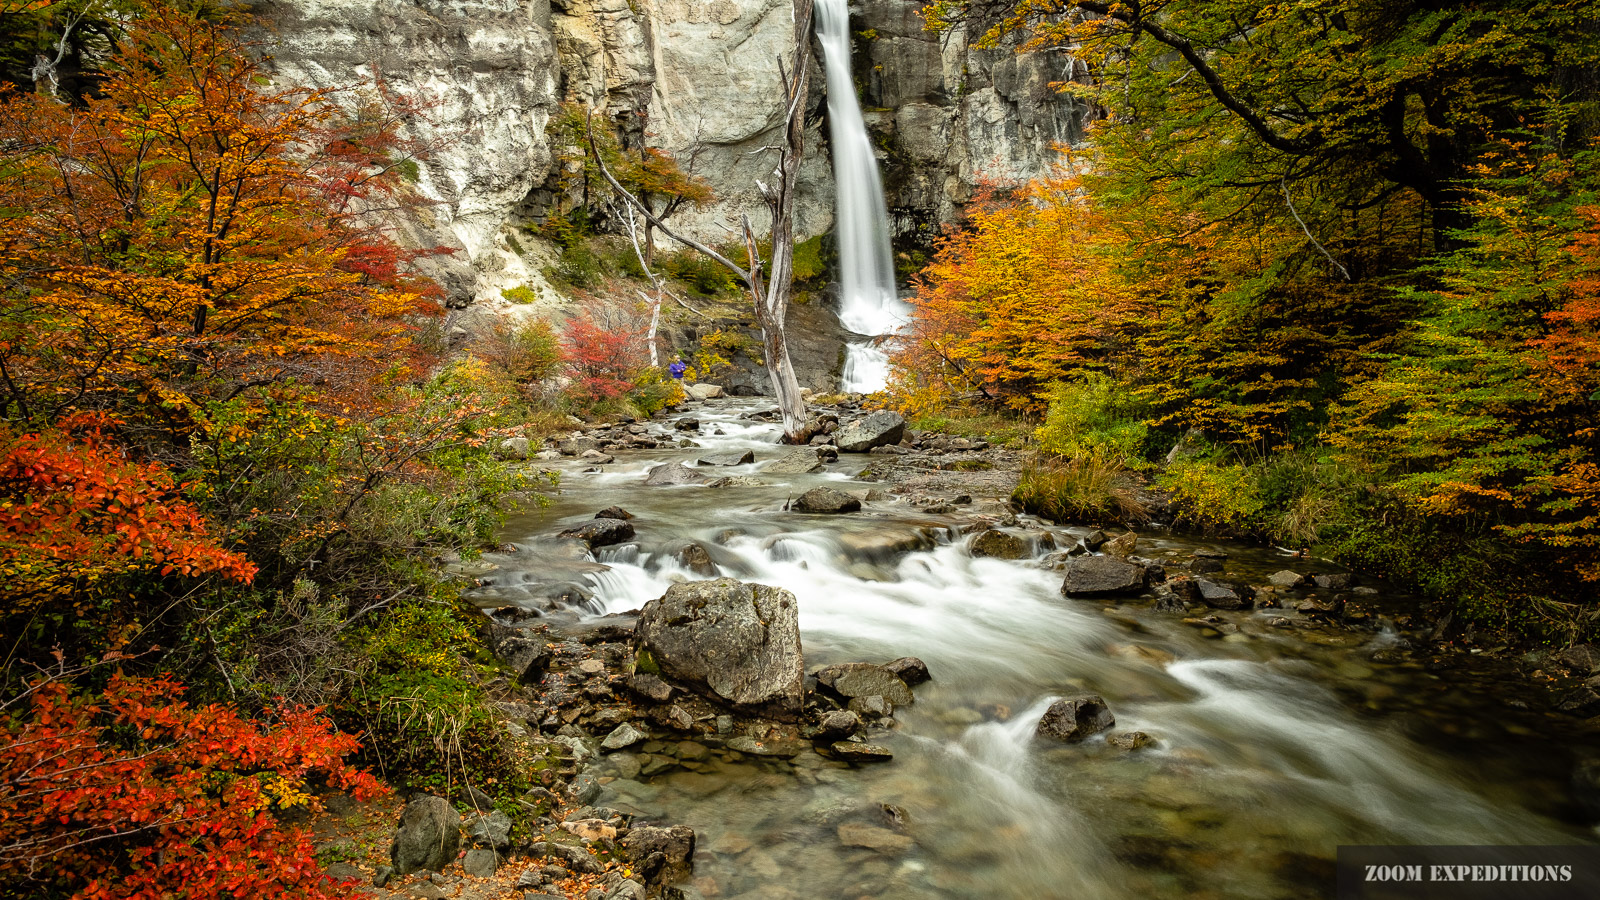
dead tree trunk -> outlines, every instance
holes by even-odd
[[[595,141],[591,123],[588,138],[590,152],[606,181],[621,199],[664,235],[703,254],[733,272],[747,286],[764,339],[765,363],[782,418],[786,441],[803,444],[810,436],[806,430],[806,409],[787,346],[785,325],[793,278],[793,211],[804,147],[804,118],[809,92],[809,55],[813,0],[793,0],[795,39],[792,73],[781,58],[777,62],[787,105],[782,144],[763,149],[777,154],[778,162],[770,177],[773,182],[757,181],[757,186],[771,214],[772,263],[770,272],[764,273],[757,234],[748,216],[741,218],[748,263],[743,267],[700,242],[675,233],[640,200],[621,185],[605,165]]]

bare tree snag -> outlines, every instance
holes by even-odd
[[[742,232],[746,246],[747,266],[742,266],[700,242],[675,233],[650,207],[622,186],[607,167],[595,141],[591,118],[587,133],[590,153],[613,192],[649,225],[671,239],[702,254],[728,269],[747,286],[764,339],[766,366],[783,421],[785,439],[793,444],[807,441],[805,406],[787,345],[785,325],[793,278],[793,211],[804,148],[804,117],[809,91],[809,55],[813,0],[793,0],[795,38],[792,73],[781,58],[777,61],[786,102],[786,114],[782,144],[762,149],[777,154],[777,164],[767,181],[757,181],[757,187],[770,212],[771,270],[764,274],[757,233],[748,216],[742,217]]]

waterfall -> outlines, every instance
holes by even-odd
[[[886,205],[874,150],[867,133],[851,75],[850,35],[847,0],[816,0],[816,31],[823,49],[837,197],[836,218],[842,289],[839,318],[845,327],[863,337],[848,342],[841,387],[847,391],[869,392],[884,388],[888,379],[888,357],[872,338],[893,333],[904,321],[905,307],[897,298]]]

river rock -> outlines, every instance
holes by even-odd
[[[1085,548],[1091,551],[1095,551],[1106,543],[1109,539],[1107,535],[1101,530],[1093,530],[1082,538],[1082,542]]]
[[[1155,740],[1149,735],[1140,731],[1133,731],[1110,736],[1106,741],[1110,746],[1125,751],[1134,751],[1152,745]]]
[[[531,441],[526,437],[513,437],[501,441],[498,450],[498,456],[503,459],[516,460],[527,460],[532,452]]]
[[[980,532],[972,538],[969,544],[969,553],[975,557],[986,557],[1007,560],[1019,560],[1030,556],[1029,546],[1022,537],[999,530],[991,529]]]
[[[611,506],[602,510],[595,515],[595,519],[611,519],[630,520],[634,518],[632,514],[621,508],[616,506]]]
[[[1314,576],[1314,581],[1318,589],[1333,591],[1345,591],[1351,589],[1354,585],[1354,577],[1348,573],[1334,573]]]
[[[867,663],[845,663],[822,668],[815,674],[819,684],[846,698],[881,696],[897,706],[912,705],[914,697],[908,685],[897,675],[885,667]]]
[[[724,397],[724,391],[721,386],[703,382],[699,382],[685,386],[685,392],[692,399],[702,401]]]
[[[1137,534],[1129,531],[1105,543],[1100,550],[1107,556],[1128,561],[1137,547]]]
[[[719,454],[712,454],[701,457],[697,460],[697,465],[704,466],[715,466],[728,467],[749,464],[755,461],[754,451],[747,450],[742,452],[734,452]]]
[[[460,844],[460,832],[461,816],[445,798],[433,796],[426,796],[408,803],[402,812],[399,825],[391,844],[390,859],[397,875],[404,876],[425,869],[439,871],[455,861]]]
[[[607,465],[615,462],[615,457],[609,454],[599,450],[589,450],[579,456],[583,461],[593,463],[599,465]]]
[[[614,545],[630,540],[635,536],[635,528],[629,521],[613,518],[596,518],[576,527],[561,532],[558,537],[582,540],[592,548]]]
[[[504,850],[511,845],[510,836],[513,824],[509,816],[503,811],[496,809],[485,815],[479,817],[472,822],[468,829],[468,837],[475,846],[489,848],[493,850]]]
[[[896,675],[906,684],[913,687],[931,680],[931,674],[926,663],[919,658],[913,657],[903,657],[885,664],[884,668]]]
[[[1556,709],[1561,712],[1583,717],[1600,716],[1600,675],[1587,680],[1582,684],[1564,694],[1557,704]]]
[[[634,727],[631,723],[624,722],[613,730],[601,743],[601,749],[610,751],[621,750],[647,740],[648,735]]]
[[[566,868],[574,872],[585,874],[600,874],[604,867],[588,852],[580,846],[552,841],[539,841],[526,845],[527,855],[533,857],[544,857],[558,861]]]
[[[701,423],[697,418],[684,418],[680,419],[674,423],[675,430],[682,431],[698,431]],[[643,434],[642,430],[638,433]]]
[[[644,483],[648,486],[658,486],[692,484],[700,484],[709,480],[704,474],[698,473],[678,462],[660,464],[650,469]]]
[[[1074,559],[1067,564],[1061,592],[1069,597],[1096,597],[1137,593],[1144,589],[1146,575],[1144,567],[1107,556],[1093,556]]]
[[[636,826],[621,841],[622,851],[642,878],[649,884],[678,882],[690,877],[697,836],[691,827],[683,825],[675,825],[670,827]]]
[[[823,467],[817,449],[801,448],[790,452],[765,466],[762,471],[769,474],[806,474],[821,471]]]
[[[833,710],[822,715],[819,720],[816,736],[818,740],[831,742],[845,739],[858,733],[863,727],[860,716],[851,710]]]
[[[1271,585],[1282,588],[1297,588],[1305,586],[1309,580],[1306,575],[1289,570],[1282,570],[1269,577],[1268,581]]]
[[[1590,644],[1581,644],[1569,648],[1557,654],[1556,658],[1561,664],[1578,673],[1589,674],[1600,672],[1600,650]]]
[[[638,669],[670,679],[739,710],[791,720],[797,719],[804,696],[804,674],[796,599],[788,590],[723,578],[714,580],[673,585],[663,596],[646,604],[635,629]]]
[[[830,745],[831,752],[840,759],[850,762],[886,762],[892,760],[893,756],[891,751],[881,746],[862,742],[850,741],[839,741]]]
[[[1212,608],[1229,610],[1247,608],[1250,604],[1233,586],[1208,580],[1203,578],[1196,578],[1192,581],[1198,589],[1201,601]]]
[[[499,865],[499,856],[493,849],[481,848],[475,848],[468,851],[462,859],[461,864],[464,874],[478,878],[487,878],[493,876]]]
[[[1220,573],[1224,571],[1224,563],[1220,560],[1204,557],[1193,557],[1187,564],[1187,568],[1190,573],[1195,575]]]
[[[800,512],[833,514],[854,512],[861,510],[861,500],[832,488],[818,487],[807,491],[794,501],[793,508]]]
[[[880,695],[867,696],[850,698],[848,702],[848,709],[865,719],[876,722],[892,717],[895,708],[891,701]]]
[[[521,684],[535,684],[544,677],[554,657],[548,646],[548,639],[525,630],[501,626],[491,626],[489,643],[491,651],[506,664]]]
[[[1080,742],[1090,736],[1107,730],[1115,725],[1115,719],[1104,700],[1097,695],[1087,695],[1079,697],[1057,700],[1048,709],[1037,726],[1035,734],[1040,737],[1064,743]]]
[[[846,846],[863,848],[886,854],[902,854],[911,850],[916,843],[910,837],[885,828],[857,823],[847,823],[837,827],[837,835],[840,842]]]
[[[901,414],[887,410],[880,410],[842,426],[833,435],[837,448],[843,452],[864,453],[877,447],[898,444],[904,436],[906,423]]]

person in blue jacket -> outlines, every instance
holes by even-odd
[[[683,378],[688,365],[680,358],[676,358],[668,367],[670,373],[673,378],[679,380]]]

